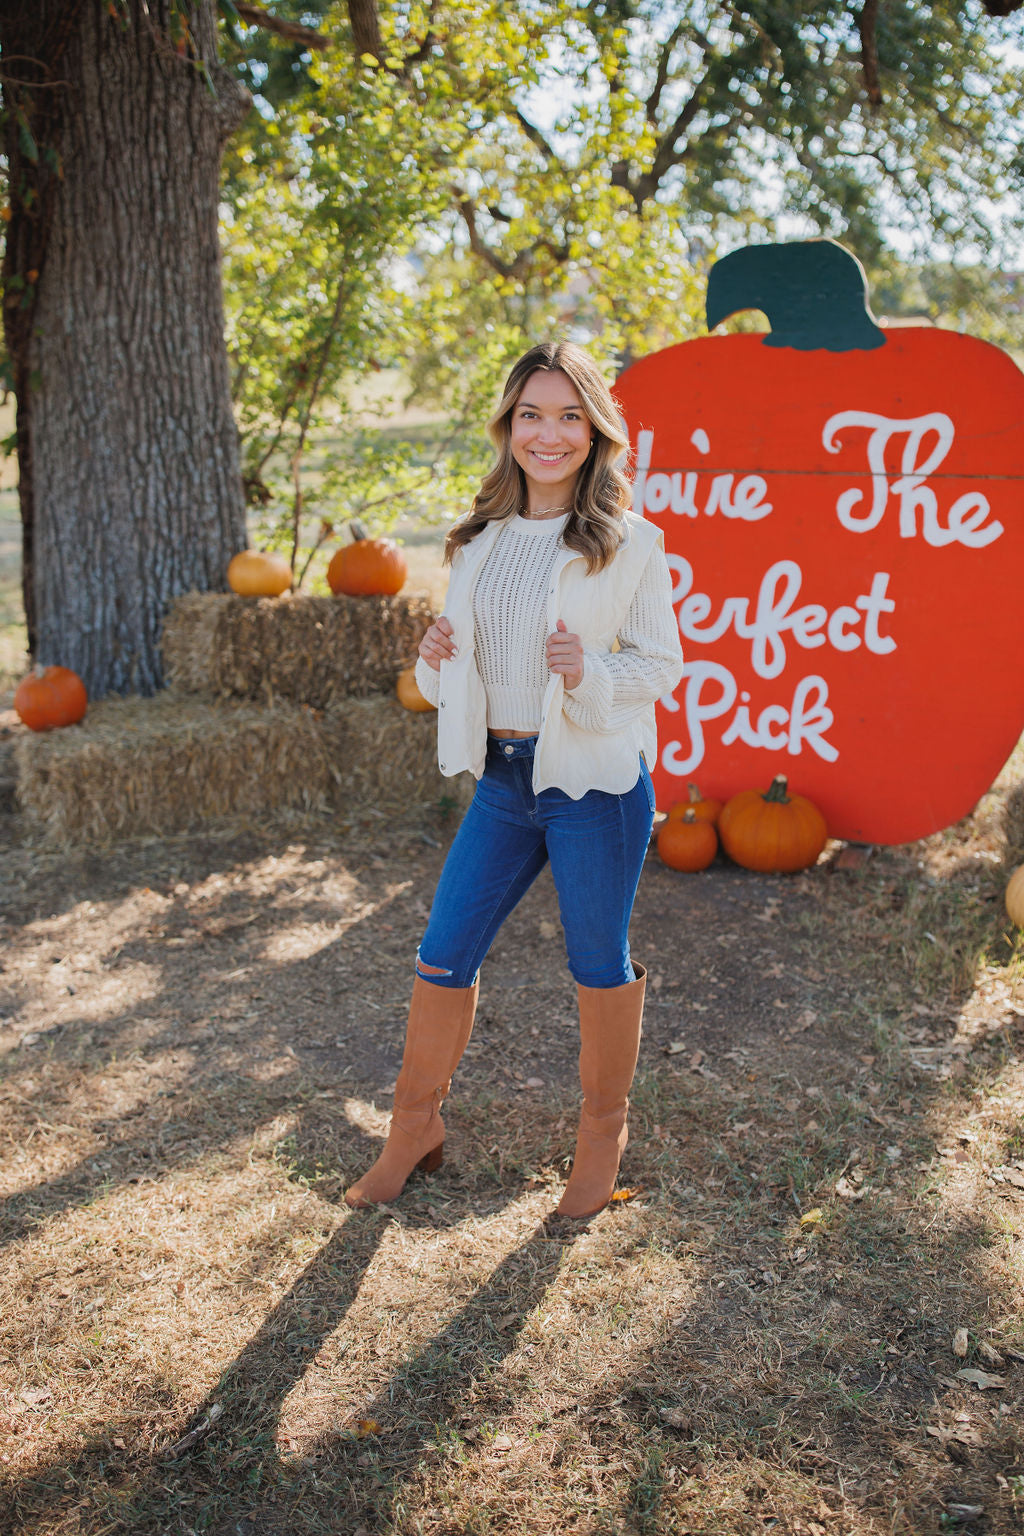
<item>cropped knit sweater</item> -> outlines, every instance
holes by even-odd
[[[544,653],[548,633],[546,597],[567,516],[535,521],[513,516],[501,529],[479,573],[473,593],[476,664],[486,692],[488,728],[538,731],[550,674]],[[679,640],[670,601],[671,579],[660,547],[648,559],[618,637],[620,650],[599,656],[585,651],[583,679],[575,689],[563,692],[563,712],[576,725],[589,731],[613,731],[628,723],[652,701],[652,678],[678,656]],[[439,703],[440,674],[423,665],[417,668],[417,681],[430,703]]]

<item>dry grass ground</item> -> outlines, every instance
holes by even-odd
[[[650,1005],[623,1178],[634,1193],[577,1231],[547,1221],[564,1174],[575,1112],[575,1016],[551,883],[544,878],[503,931],[485,968],[479,1024],[449,1105],[449,1158],[432,1180],[415,1179],[393,1209],[350,1214],[340,1195],[379,1142],[400,1053],[412,958],[450,831],[442,822],[293,822],[58,856],[9,841],[4,857],[0,1038],[4,1111],[0,1389],[0,1527],[25,1536],[214,1532],[223,1536],[605,1534],[1005,1536],[1024,1528],[1024,1129],[1024,957],[1001,908],[1007,863],[1024,858],[1024,753],[1019,752],[971,819],[947,833],[842,870],[833,855],[799,878],[757,877],[720,863],[700,877],[677,876],[651,861],[641,886],[633,942],[650,969]]]

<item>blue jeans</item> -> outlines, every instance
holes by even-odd
[[[434,984],[456,988],[471,986],[501,925],[549,861],[557,891],[571,974],[578,983],[595,988],[613,988],[635,979],[629,957],[628,926],[653,822],[654,794],[646,765],[639,759],[637,784],[622,796],[594,790],[575,801],[556,787],[534,795],[532,777],[536,737],[504,740],[490,736],[485,770],[447,857],[418,956],[418,973]]]

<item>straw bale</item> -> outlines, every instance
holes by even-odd
[[[391,692],[398,672],[413,659],[421,636],[436,615],[427,594],[400,594],[395,597],[317,597],[297,594],[275,599],[216,594],[190,594],[174,601],[164,625],[163,651],[168,680],[176,691],[269,701],[284,699],[322,709],[335,700]]]
[[[475,781],[469,773],[450,778],[441,774],[437,760],[436,713],[406,711],[392,695],[338,702],[325,712],[322,724],[333,778],[332,799],[339,809],[355,813],[370,808],[396,815],[423,810],[435,810],[442,804],[464,809],[471,797]]]
[[[16,741],[17,795],[30,834],[57,846],[110,841],[124,836],[168,834],[223,817],[262,814],[278,808],[325,808],[333,782],[324,733],[310,709],[289,704],[259,707],[246,703],[221,703],[164,693],[151,699],[109,699],[93,704],[81,725],[50,733],[25,734]]]
[[[1003,828],[1006,845],[1006,861],[1009,867],[1024,863],[1024,781],[1013,784],[1007,794],[1003,812]]]

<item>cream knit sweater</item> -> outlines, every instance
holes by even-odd
[[[544,696],[550,677],[544,653],[547,636],[547,591],[567,516],[535,521],[513,516],[502,528],[481,569],[473,595],[476,664],[486,691],[488,728],[526,731],[539,730]],[[617,731],[651,703],[651,678],[667,657],[678,654],[678,639],[670,601],[671,581],[662,550],[657,548],[651,553],[619,635],[620,650],[607,655],[584,652],[584,677],[575,690],[564,692],[563,707],[566,716],[584,730]],[[433,705],[439,702],[440,674],[422,666],[416,671],[422,691]]]

